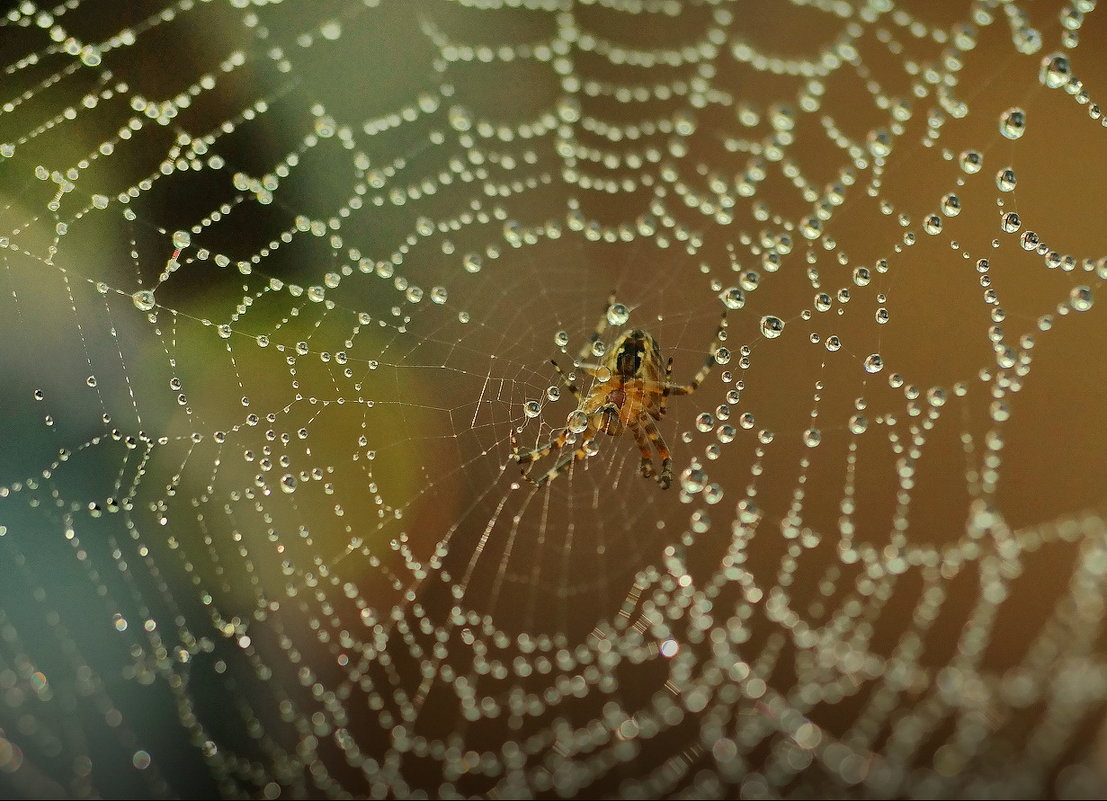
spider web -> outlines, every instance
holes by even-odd
[[[3,380],[0,391],[0,787],[10,796],[527,796],[1092,795],[1104,792],[1105,644],[1104,324],[1096,297],[1107,274],[1100,214],[1104,18],[1094,3],[686,2],[667,0],[466,0],[462,2],[196,2],[112,5],[71,0],[54,8],[23,1],[6,13],[0,35],[0,247]],[[652,333],[684,383],[700,368],[726,309],[725,349],[695,395],[672,398],[660,431],[673,452],[676,480],[668,491],[641,477],[633,437],[597,437],[597,451],[539,488],[523,479],[511,449],[539,447],[563,430],[576,405],[549,360],[568,366],[606,312],[605,346],[630,325]]]

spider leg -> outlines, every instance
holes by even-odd
[[[663,393],[662,410],[665,404],[665,398],[670,395],[688,395],[694,392],[707,376],[716,362],[715,356],[721,343],[725,337],[726,319],[726,312],[724,308],[717,331],[716,339],[709,352],[703,365],[688,385],[674,385],[670,383],[671,370],[667,369],[665,389]]]
[[[534,462],[538,461],[556,450],[560,450],[567,442],[570,432],[566,429],[544,446],[527,453],[520,452],[516,434],[513,429],[510,437],[512,448],[512,456],[518,464],[522,465],[521,474],[529,480],[529,473]]]
[[[606,330],[608,323],[607,313],[610,308],[615,302],[616,295],[613,289],[607,299],[602,311],[601,316],[589,340],[582,347],[576,359],[577,363],[584,361],[586,358],[594,355],[592,349],[593,345],[600,340]]]
[[[551,362],[557,371],[560,377],[579,404],[583,403],[583,398],[575,382],[571,381],[556,361],[551,360]]]
[[[652,416],[656,419],[660,419],[665,415],[667,408],[668,398],[672,391],[673,386],[671,382],[673,363],[673,358],[671,357],[667,360],[664,385],[664,388],[659,405],[655,412],[652,412]]]
[[[604,306],[603,312],[590,338],[582,347],[574,363],[579,366],[587,357],[594,356],[592,349],[595,343],[600,340],[608,325],[607,312],[615,301],[615,293],[612,289]],[[550,360],[562,380],[579,403],[583,403],[583,398],[575,382],[571,381],[556,361]],[[589,372],[599,367],[591,368],[584,368]]]
[[[655,471],[652,460],[652,455],[647,437],[638,423],[633,421],[628,425],[631,431],[639,448],[642,457],[641,462],[640,471],[643,477],[650,478],[655,477]]]
[[[580,447],[575,450],[570,454],[561,458],[550,470],[533,483],[540,487],[547,482],[555,478],[572,464],[577,461],[585,459],[588,455],[585,445],[594,438],[595,432],[590,430],[585,433]]]
[[[653,420],[647,416],[641,421],[649,440],[655,447],[661,460],[661,472],[656,478],[662,489],[667,489],[671,484],[673,476],[671,455],[667,445]]]

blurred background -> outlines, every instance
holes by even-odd
[[[0,794],[6,797],[765,796],[1100,796],[1105,789],[1106,396],[1102,202],[1106,20],[1094,1],[949,3],[608,0],[95,3],[7,4],[0,33]],[[513,455],[557,438],[577,404],[549,360],[583,373],[630,326],[651,332],[683,383],[719,348],[700,390],[671,400],[659,431],[674,454],[674,487],[642,479],[632,436],[596,437],[597,449],[539,488],[524,479]]]

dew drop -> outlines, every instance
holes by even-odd
[[[983,156],[978,152],[974,150],[966,150],[961,153],[959,157],[959,163],[963,172],[967,174],[974,174],[979,172],[983,165]]]
[[[609,324],[615,326],[620,326],[626,324],[629,319],[630,313],[628,307],[621,303],[613,303],[607,310],[606,317]]]
[[[745,303],[745,299],[743,291],[736,287],[730,287],[723,292],[721,296],[724,304],[728,309],[735,310],[741,309]]]
[[[1003,192],[1009,192],[1014,190],[1017,182],[1017,178],[1014,170],[1010,167],[1005,167],[997,172],[995,182],[998,189]]]
[[[528,418],[537,418],[541,412],[541,403],[537,400],[532,399],[526,401],[523,406],[524,415]]]
[[[866,372],[873,374],[880,372],[883,368],[884,364],[881,355],[874,353],[866,357],[863,364]]]
[[[179,230],[174,232],[172,235],[172,243],[174,247],[180,249],[187,248],[191,243],[191,237],[188,232]]]
[[[1079,312],[1086,311],[1092,308],[1094,301],[1093,293],[1090,287],[1084,285],[1080,285],[1073,288],[1070,292],[1069,299],[1069,303],[1072,309]]]
[[[587,415],[582,411],[578,409],[569,414],[567,420],[567,426],[570,431],[574,433],[581,433],[587,428],[588,422]]]
[[[1003,112],[1000,117],[999,128],[1001,134],[1012,141],[1021,138],[1025,132],[1026,122],[1026,116],[1024,111],[1020,108],[1014,107]]]
[[[1060,53],[1054,53],[1042,59],[1039,77],[1042,84],[1048,88],[1061,88],[1070,82],[1071,72],[1068,58]]]
[[[682,489],[690,494],[699,492],[703,490],[707,483],[708,477],[705,471],[699,468],[693,467],[689,467],[681,473],[680,480]]]
[[[1004,214],[1001,223],[1002,230],[1006,233],[1014,233],[1018,231],[1021,226],[1021,217],[1015,212],[1009,212]]]
[[[760,330],[763,336],[768,339],[774,339],[779,337],[782,333],[786,323],[778,317],[771,315],[766,315],[761,318],[760,323]]]
[[[141,311],[150,311],[156,306],[154,291],[146,289],[137,291],[131,296],[135,307]]]

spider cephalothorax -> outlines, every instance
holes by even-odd
[[[672,461],[670,452],[655,423],[665,415],[669,396],[691,394],[704,380],[715,361],[716,346],[712,347],[703,366],[688,385],[672,384],[672,359],[664,360],[656,339],[642,329],[632,329],[623,333],[605,354],[599,366],[581,365],[582,369],[596,379],[588,395],[582,395],[575,383],[567,377],[555,361],[553,365],[578,403],[578,409],[570,416],[585,420],[585,427],[578,432],[575,449],[564,456],[535,483],[539,485],[557,476],[575,461],[585,458],[591,451],[589,446],[599,432],[615,437],[628,429],[632,432],[642,457],[640,470],[643,476],[656,478],[662,489],[668,488],[672,481]],[[528,476],[533,463],[570,443],[572,427],[563,431],[545,446],[528,453],[520,452],[513,432],[512,436],[513,458],[523,466],[523,475]],[[614,302],[612,294],[590,341],[582,350],[578,361],[584,358],[606,329],[609,310]],[[656,450],[661,461],[660,474],[654,468],[650,442]],[[724,337],[725,311],[717,333],[719,341]]]

